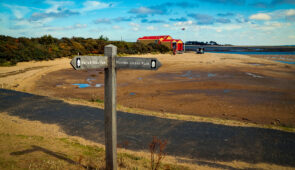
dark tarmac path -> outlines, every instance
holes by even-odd
[[[187,121],[166,119],[150,116],[139,115],[128,113],[118,112],[118,144],[127,141],[129,142],[127,149],[137,150],[148,149],[148,145],[152,139],[153,136],[157,136],[161,139],[167,139],[168,143],[166,151],[169,155],[183,156],[200,160],[229,161],[242,161],[250,163],[267,163],[295,167],[295,133],[290,133],[276,130],[248,127],[234,127],[214,124],[210,123],[192,122]],[[55,124],[59,125],[63,131],[69,135],[79,136],[99,143],[104,144],[104,119],[103,110],[96,108],[85,106],[68,104],[62,101],[47,97],[9,90],[0,89],[0,112],[6,112],[10,115],[19,117],[23,119],[34,120],[40,121],[44,123]],[[225,169],[234,169],[229,166],[219,164],[196,161],[199,164],[204,164]]]

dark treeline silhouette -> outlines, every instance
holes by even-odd
[[[104,53],[104,46],[108,44],[113,44],[118,47],[118,54],[142,54],[146,53],[157,52],[164,53],[169,52],[169,48],[165,46],[156,44],[150,44],[146,45],[138,42],[110,41],[109,41],[107,37],[101,36],[98,39],[77,37],[67,38],[63,38],[59,39],[55,38],[50,35],[45,35],[39,38],[28,38],[22,37],[16,38],[8,36],[0,35],[0,65],[5,66],[14,65],[18,62],[36,60],[48,60],[63,57],[68,57],[79,54],[81,55],[102,54]]]
[[[206,42],[192,41],[189,41],[185,42],[185,45],[221,45],[219,44],[218,43],[214,41]]]

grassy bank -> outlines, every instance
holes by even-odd
[[[43,124],[37,121],[31,121],[20,119],[16,117],[8,115],[4,113],[0,113],[1,122],[0,131],[0,169],[105,169],[105,150],[103,145],[88,141],[78,137],[68,136],[59,130],[61,129],[55,125]],[[124,149],[123,145],[120,145],[118,151],[118,165],[119,169],[150,169],[151,163],[148,153],[134,152]],[[160,169],[192,169],[189,167],[169,162],[164,162],[160,164]]]
[[[105,169],[105,152],[104,148],[93,145],[84,145],[73,139],[67,138],[46,138],[42,136],[31,136],[16,134],[1,133],[0,136],[1,149],[0,156],[0,169],[85,169]],[[121,151],[118,154],[118,165],[120,169],[150,169],[150,160],[144,157]],[[161,169],[190,169],[187,167],[166,163],[161,164]]]

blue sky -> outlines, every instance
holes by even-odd
[[[147,35],[170,35],[174,38],[179,38],[185,41],[193,40],[202,41],[208,41],[212,40],[224,44],[247,45],[295,45],[295,0],[198,0],[182,1],[140,0],[136,1],[128,0],[102,0],[98,1],[86,0],[74,0],[58,1],[48,0],[44,1],[32,0],[18,1],[20,0],[0,0],[0,34],[16,37],[38,37],[48,34],[58,38],[65,37],[89,37],[96,38],[102,35],[106,36],[111,40],[116,40],[135,41],[139,37]]]

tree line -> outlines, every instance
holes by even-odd
[[[185,45],[221,45],[217,43],[218,42],[212,41],[207,42],[195,41],[189,41],[185,42]]]
[[[165,53],[171,50],[166,46],[153,43],[146,45],[142,43],[138,42],[111,41],[109,41],[107,37],[101,36],[98,39],[77,37],[67,38],[60,38],[62,39],[55,38],[50,35],[45,35],[39,38],[28,38],[22,37],[16,38],[8,36],[0,35],[0,65],[3,66],[15,65],[17,62],[37,60],[35,61],[45,60],[49,60],[64,57],[68,57],[79,54],[81,55],[104,54],[104,46],[108,44],[112,44],[118,47],[118,54],[143,54],[157,52],[161,53]]]

